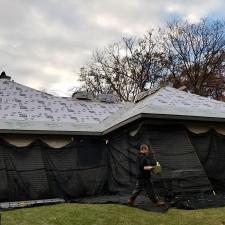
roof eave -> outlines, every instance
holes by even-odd
[[[121,127],[137,120],[142,118],[142,114],[137,114],[139,115],[136,115],[125,120],[107,129],[102,132],[103,135],[105,135]]]
[[[83,136],[87,135],[90,136],[101,136],[102,134],[101,132],[87,131],[60,131],[42,130],[14,130],[2,129],[1,131],[0,129],[0,134],[29,134],[46,135],[59,135],[72,136],[76,135]]]
[[[185,120],[200,121],[215,122],[225,122],[225,118],[209,117],[194,116],[182,115],[163,114],[154,114],[142,113],[141,116],[143,118],[151,118],[164,119],[168,119]]]
[[[55,131],[49,130],[20,130],[16,129],[12,130],[6,129],[0,129],[0,133],[9,134],[28,134],[49,135],[77,135],[84,136],[82,135],[95,136],[100,136],[105,135],[113,131],[137,120],[143,118],[155,119],[176,120],[180,120],[185,121],[183,120],[194,121],[198,121],[217,122],[221,122],[225,123],[225,118],[208,117],[194,116],[181,115],[161,114],[156,114],[140,113],[121,122],[104,130],[105,131],[59,131],[53,130]]]
[[[158,119],[162,119],[169,120],[167,119],[176,120],[183,120],[196,121],[219,122],[224,122],[225,124],[225,118],[208,117],[194,116],[180,115],[162,114],[155,114],[141,113],[137,115],[136,115],[113,126],[107,129],[103,132],[103,135],[107,134],[121,127],[137,120],[138,119],[145,118]]]

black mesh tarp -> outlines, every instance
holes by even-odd
[[[2,170],[4,174],[3,180],[1,176],[0,187],[6,187],[7,191],[5,195],[1,194],[1,200],[14,201],[18,200],[46,198],[49,194],[49,190],[48,183],[45,171],[45,167],[42,159],[40,143],[37,141],[33,143],[26,147],[16,147],[5,142],[1,139],[0,152],[2,157],[3,165],[4,169]]]
[[[205,170],[207,174],[207,175],[211,182],[215,191],[224,193],[225,191],[225,136],[222,135],[218,133],[214,130],[211,130],[207,132],[202,134],[196,134],[189,132],[189,135],[192,143]]]
[[[194,193],[201,193],[201,196],[206,193],[212,193],[213,188],[224,192],[224,177],[225,170],[224,163],[225,153],[224,155],[225,138],[214,131],[199,135],[191,133],[184,127],[180,126],[160,126],[144,125],[138,127],[137,131],[133,132],[133,128],[128,128],[117,132],[106,137],[75,137],[73,142],[61,148],[53,148],[40,140],[38,140],[25,147],[16,147],[0,138],[0,202],[11,201],[56,198],[62,198],[72,201],[78,199],[97,196],[96,202],[106,202],[106,198],[111,199],[115,202],[116,196],[124,201],[131,192],[136,181],[136,160],[138,148],[141,143],[149,144],[153,149],[155,154],[156,160],[160,162],[163,172],[161,176],[153,175],[153,182],[159,195],[170,195],[175,199],[179,196],[190,196]],[[105,197],[106,196],[114,196],[113,198]]]
[[[111,178],[111,186],[113,190],[118,192],[130,190],[130,188],[135,182],[136,167],[135,162],[139,145],[142,143],[150,144],[154,151],[156,159],[162,164],[163,173],[162,177],[156,176],[155,181],[164,185],[167,191],[175,193],[187,192],[212,191],[212,187],[190,140],[188,136],[187,131],[184,127],[179,127],[148,126],[146,125],[134,136],[129,135],[129,133],[124,131],[119,134],[115,134],[110,140],[108,144],[108,148],[110,156]]]
[[[1,139],[0,142],[0,171],[1,175],[0,184],[0,201],[13,201],[37,199],[54,198],[58,197],[68,199],[84,196],[94,195],[99,193],[103,193],[106,185],[107,174],[106,155],[101,146],[101,140],[97,139],[93,139],[81,138],[83,139],[76,140],[64,147],[55,149],[49,146],[40,140],[36,141],[25,147],[17,147],[12,145]]]
[[[163,176],[162,178],[170,183],[171,190],[170,191],[178,193],[179,192],[190,192],[207,191],[212,190],[211,185],[205,172],[196,153],[194,148],[191,143],[188,136],[187,131],[184,127],[179,126],[165,127],[160,126],[156,127],[146,126],[143,129],[143,136],[147,137],[155,153],[155,155],[158,160],[162,165],[163,172]]]
[[[108,188],[111,193],[125,193],[130,192],[132,188],[135,181],[136,173],[136,162],[137,152],[136,148],[133,148],[133,146],[129,144],[129,140],[127,136],[126,132],[122,132],[117,135],[110,137],[109,141],[106,146],[108,159],[108,166],[109,170],[108,172],[109,176],[108,183]]]

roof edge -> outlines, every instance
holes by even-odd
[[[83,136],[81,135],[96,136],[103,136],[115,130],[140,119],[143,118],[158,119],[169,120],[167,119],[174,120],[183,120],[194,121],[198,121],[205,122],[203,121],[212,122],[224,122],[225,124],[225,118],[208,117],[192,116],[179,115],[163,114],[156,114],[140,113],[121,122],[108,128],[100,130],[101,131],[62,131],[64,130],[59,131],[55,130],[56,131],[48,130],[28,130],[30,129],[25,130],[11,129],[12,130],[6,129],[0,129],[0,134],[4,134],[2,133],[9,134],[26,134],[57,135],[78,135]]]
[[[203,121],[212,122],[225,122],[225,118],[207,117],[191,116],[179,115],[161,114],[155,114],[141,113],[139,114],[134,116],[113,126],[103,131],[103,135],[107,134],[121,127],[137,120],[138,119],[145,118],[158,119],[162,119],[169,120],[167,119],[176,120],[185,120],[194,121],[198,121],[205,122]]]
[[[56,131],[38,130],[16,130],[18,129],[12,130],[4,129],[0,129],[0,134],[30,134],[47,135],[66,135],[64,136],[71,135],[77,135],[81,136],[85,135],[92,136],[102,136],[102,132],[86,131]]]

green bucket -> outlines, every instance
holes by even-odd
[[[156,167],[155,165],[152,171],[154,174],[161,174],[162,170],[161,166],[158,161],[156,164]]]

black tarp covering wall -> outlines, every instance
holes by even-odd
[[[204,192],[204,191],[211,190],[211,185],[197,155],[195,150],[190,141],[187,134],[187,130],[183,127],[179,126],[165,127],[153,127],[145,126],[143,129],[143,134],[145,134],[141,136],[146,136],[155,153],[156,157],[162,165],[163,170],[163,174],[162,179],[166,180],[169,184],[172,192],[196,192],[200,190]]]
[[[136,180],[136,168],[137,148],[138,146],[129,141],[129,137],[126,131],[122,131],[110,137],[108,141],[106,149],[107,149],[108,162],[109,173],[108,186],[109,192],[114,193],[128,193],[131,191],[134,184]]]
[[[201,192],[212,191],[211,184],[204,170],[193,146],[189,138],[187,130],[181,126],[168,126],[170,127],[160,126],[144,125],[133,135],[133,131],[122,131],[111,136],[108,145],[110,156],[110,160],[114,163],[109,163],[112,168],[111,174],[111,189],[115,192],[127,191],[134,186],[135,182],[136,167],[135,162],[139,146],[142,143],[150,144],[155,154],[156,160],[159,161],[162,166],[163,172],[162,176],[157,176],[153,177],[156,183],[164,187],[164,191],[173,193],[196,192]]]
[[[34,143],[28,146],[23,148],[19,148],[9,144],[1,140],[0,155],[2,156],[1,160],[2,160],[1,170],[5,179],[1,178],[0,183],[0,187],[4,187],[4,191],[0,196],[1,201],[9,201],[29,199],[45,198],[49,194],[47,179],[45,171],[45,167],[42,159],[41,152],[41,146]]]
[[[137,151],[141,143],[149,144],[153,148],[157,161],[159,161],[163,170],[162,176],[152,176],[157,188],[162,188],[164,193],[170,192],[174,195],[187,192],[203,192],[212,191],[212,182],[214,190],[219,190],[224,193],[225,165],[224,161],[225,157],[225,137],[213,131],[208,132],[204,134],[196,134],[189,132],[184,126],[159,126],[146,124],[141,126],[137,126],[136,130],[131,127],[124,129],[104,137],[75,137],[73,142],[61,148],[53,148],[40,140],[38,140],[25,147],[17,147],[10,144],[2,139],[0,139],[0,202],[37,199],[54,198],[74,199],[88,196],[110,194],[126,194],[130,193],[134,186],[136,179],[136,163]]]
[[[225,191],[225,136],[218,133],[214,130],[209,130],[208,132],[200,134],[194,134],[190,132],[189,133],[190,138],[193,145],[204,168],[211,183],[212,183],[213,187],[214,190],[219,193],[220,192],[224,193]]]
[[[75,140],[64,147],[55,149],[49,146],[40,140],[38,140],[25,147],[16,147],[1,139],[0,140],[0,201],[12,201],[38,199],[52,198],[59,197],[67,199],[72,199],[77,197],[93,195],[104,192],[104,186],[106,182],[107,175],[106,155],[103,151],[101,140],[93,138],[81,138],[83,139]]]

